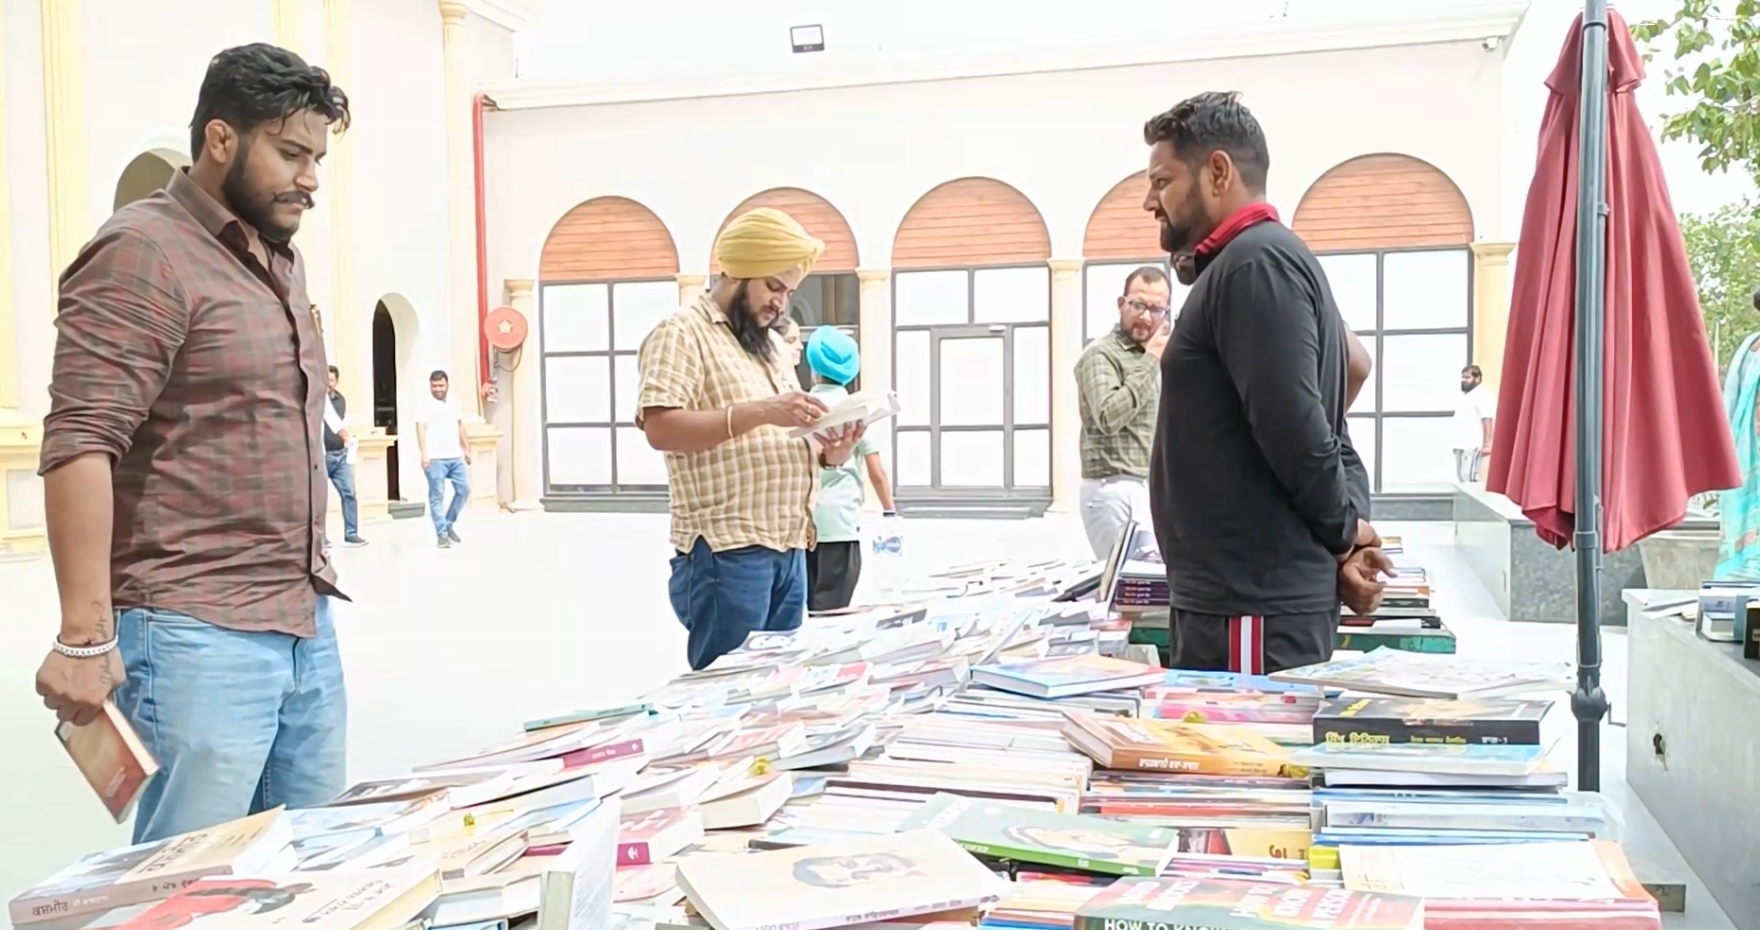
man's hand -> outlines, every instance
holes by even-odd
[[[820,399],[802,391],[784,392],[757,403],[761,423],[790,429],[813,424],[823,417],[828,408]]]
[[[463,459],[467,465],[472,463],[473,460],[470,452],[467,447],[463,452]]]
[[[1368,521],[1359,518],[1351,552],[1336,556],[1338,562],[1342,565],[1357,552],[1365,548],[1378,548],[1382,545],[1382,541],[1378,533]]]
[[[420,461],[420,468],[424,473],[428,471],[430,463],[430,459],[423,457]]]
[[[833,467],[841,466],[848,461],[856,445],[865,433],[866,422],[858,422],[844,426],[816,436],[822,445],[820,455],[826,465]]]
[[[1170,329],[1164,327],[1157,330],[1144,345],[1145,351],[1156,359],[1160,359],[1167,344],[1170,336]]]
[[[36,677],[36,691],[42,698],[45,707],[56,712],[58,720],[87,725],[99,715],[103,704],[125,679],[125,672],[118,651],[114,649],[104,655],[81,659],[68,657],[52,650],[43,660]]]
[[[1379,607],[1385,584],[1381,577],[1383,572],[1391,573],[1394,569],[1392,562],[1378,547],[1365,547],[1354,552],[1340,567],[1338,578],[1338,592],[1342,603],[1354,613],[1360,616],[1372,614]]]

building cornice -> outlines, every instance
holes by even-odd
[[[1019,52],[919,59],[825,59],[823,69],[803,75],[798,69],[715,78],[704,76],[628,75],[612,81],[518,79],[488,84],[482,88],[500,111],[739,96],[1178,63],[1474,41],[1507,39],[1518,28],[1530,4],[1529,0],[1471,0],[1440,10],[1426,3],[1397,6],[1370,22],[1360,17],[1296,17],[1192,29],[1153,46],[1107,47]],[[658,55],[655,67],[675,65],[674,61]],[[510,0],[472,0],[473,10],[481,2],[505,4]]]
[[[516,32],[525,28],[538,13],[540,4],[531,0],[463,0],[471,13],[510,32]]]

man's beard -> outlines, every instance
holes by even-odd
[[[1469,393],[1479,385],[1474,382],[1463,382],[1461,385],[1461,389],[1463,393]]]
[[[773,361],[775,345],[772,335],[772,327],[760,324],[748,298],[746,285],[742,284],[733,297],[732,304],[726,311],[730,329],[738,342],[748,353],[767,362]]]
[[[1159,218],[1159,243],[1162,249],[1170,255],[1181,252],[1192,252],[1214,227],[1208,222],[1198,188],[1194,185],[1179,212],[1184,215],[1163,214]]]
[[[311,199],[301,192],[295,191],[281,195],[265,196],[252,191],[245,169],[245,160],[242,155],[229,166],[222,180],[222,192],[230,209],[240,220],[253,228],[263,239],[279,243],[287,243],[298,230],[297,221],[291,229],[280,225],[272,218],[272,207],[279,201],[304,203],[310,209]]]

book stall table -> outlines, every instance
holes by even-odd
[[[1571,793],[1545,726],[1568,670],[1386,649],[1264,677],[1165,669],[1119,657],[1127,633],[1095,593],[1093,565],[995,563],[938,574],[905,586],[901,603],[809,618],[797,632],[759,633],[716,663],[616,705],[566,710],[512,728],[508,741],[398,777],[356,784],[325,809],[267,812],[187,836],[86,857],[11,902],[13,925],[34,930],[162,930],[198,919],[196,930],[444,930],[761,930],[774,927],[927,930],[1200,926],[1226,930],[1277,930],[1291,920],[1343,930],[1661,930],[1661,911],[1621,844],[1623,817],[1600,796]]]

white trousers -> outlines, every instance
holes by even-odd
[[[1108,558],[1128,522],[1134,519],[1146,525],[1150,519],[1149,500],[1146,480],[1137,477],[1120,475],[1101,479],[1083,479],[1080,489],[1080,502],[1083,524],[1095,558],[1102,560]]]

